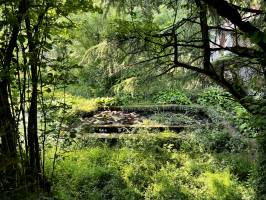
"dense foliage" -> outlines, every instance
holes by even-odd
[[[266,81],[266,42],[265,21],[266,9],[264,0],[129,0],[7,0],[0,3],[0,199],[36,199],[40,198],[71,199],[246,199],[266,200],[266,101],[265,97]]]
[[[74,150],[70,152],[62,152],[58,160],[56,171],[54,190],[55,194],[58,199],[218,199],[222,200],[235,199],[254,199],[254,191],[250,184],[252,181],[250,174],[254,173],[254,165],[249,159],[248,154],[244,153],[245,148],[237,149],[239,144],[244,144],[244,141],[238,139],[238,144],[231,144],[231,140],[235,140],[234,138],[228,139],[220,132],[210,130],[196,133],[194,132],[177,135],[168,131],[160,134],[141,133],[141,136],[130,139],[126,139],[116,146],[109,147],[102,143],[92,142],[81,149]],[[51,154],[47,156],[51,159]],[[47,166],[51,168],[51,163]]]

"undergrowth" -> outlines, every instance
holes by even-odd
[[[62,151],[57,160],[54,180],[53,193],[56,198],[64,200],[71,199],[88,200],[113,199],[117,200],[121,199],[147,199],[198,200],[234,200],[238,199],[249,200],[254,199],[254,192],[250,183],[252,179],[250,175],[254,168],[252,160],[248,157],[248,153],[242,154],[243,149],[233,153],[230,148],[221,152],[217,149],[211,147],[210,141],[214,139],[208,132],[199,140],[193,132],[179,135],[169,132],[158,134],[143,133],[141,137],[130,138],[122,140],[115,146],[111,147],[104,143],[91,141],[82,147],[76,147],[70,151]],[[48,162],[46,166],[49,178],[52,167],[52,154],[47,154]],[[216,141],[218,143],[225,140],[225,143],[231,143],[222,137],[217,136]]]

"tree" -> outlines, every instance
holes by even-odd
[[[12,191],[19,191],[20,186],[23,185],[22,189],[28,187],[34,190],[40,186],[43,188],[47,186],[44,174],[44,169],[41,154],[41,150],[39,142],[40,132],[42,125],[41,113],[43,112],[43,90],[47,85],[48,80],[44,80],[49,72],[59,58],[52,58],[49,53],[57,43],[52,42],[54,36],[60,37],[61,31],[70,27],[71,22],[68,18],[68,14],[80,11],[98,11],[99,9],[93,6],[93,1],[51,0],[37,0],[33,1],[27,0],[8,0],[0,2],[0,15],[1,13],[0,32],[1,41],[0,48],[0,56],[1,60],[0,71],[0,135],[0,145],[1,171],[0,188],[1,192],[12,193]],[[45,139],[45,130],[43,136]]]
[[[121,42],[121,48],[126,48],[138,53],[134,54],[140,59],[136,64],[145,63],[151,63],[158,66],[156,72],[160,75],[170,72],[178,68],[182,68],[193,71],[208,77],[215,82],[227,90],[234,96],[235,100],[242,104],[254,117],[257,121],[255,123],[260,132],[258,140],[260,156],[259,163],[259,176],[257,186],[258,199],[265,199],[266,197],[266,126],[265,110],[266,106],[265,92],[266,84],[266,34],[263,30],[265,27],[265,7],[263,1],[255,1],[253,8],[250,1],[235,1],[235,4],[224,0],[206,0],[180,1],[131,1],[122,3],[126,8],[126,12],[132,16],[132,20],[121,20],[118,24],[117,33],[118,37],[115,39]],[[172,24],[161,27],[154,21],[154,13],[159,10],[159,6],[167,7],[168,11],[173,13],[172,18]],[[232,45],[225,45],[225,38],[216,39],[218,35],[230,36],[232,41]],[[136,18],[139,13],[135,8],[139,6],[143,8],[142,19]],[[215,52],[220,52],[218,59],[213,56]],[[143,55],[149,55],[149,59],[143,60]],[[254,87],[253,81],[261,85]],[[147,2],[149,6],[145,8]],[[134,50],[130,49],[134,45]],[[115,4],[117,1],[111,1]]]

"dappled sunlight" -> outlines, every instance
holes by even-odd
[[[168,200],[266,200],[266,195],[266,24],[266,2],[261,0],[87,0],[0,0],[0,199],[7,200]]]

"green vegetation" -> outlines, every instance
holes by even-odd
[[[103,143],[96,142],[78,149],[61,153],[57,161],[54,184],[54,195],[59,199],[217,199],[221,200],[234,199],[254,199],[254,191],[250,184],[252,180],[250,175],[254,170],[254,165],[249,159],[248,154],[242,152],[244,149],[236,150],[223,136],[219,136],[217,132],[205,134],[205,138],[198,139],[199,133],[185,133],[178,135],[166,132],[159,134],[153,134],[142,132],[141,135],[132,139],[123,139],[117,146],[109,147]],[[212,144],[214,135],[221,138],[216,138],[216,143],[225,143],[222,152],[219,146]],[[52,169],[50,161],[47,165],[48,171]],[[229,153],[235,150],[239,152],[235,154]],[[48,154],[48,160],[51,160],[52,155]],[[224,150],[228,144],[227,150]],[[210,151],[213,148],[217,148]]]
[[[178,104],[185,105],[190,104],[192,103],[188,97],[183,93],[179,91],[175,91],[171,90],[172,91],[166,91],[159,93],[157,97],[155,97],[155,103],[164,104]]]
[[[191,111],[187,110],[184,114],[178,114],[163,112],[152,115],[150,123],[168,124],[172,122],[184,124],[198,124],[196,128],[185,130],[180,133],[165,131],[166,132],[140,130],[132,135],[125,137],[127,134],[120,133],[120,138],[115,143],[110,139],[101,140],[91,137],[85,132],[76,133],[69,144],[68,135],[62,142],[56,156],[55,172],[53,170],[54,148],[49,149],[46,156],[46,174],[53,182],[53,196],[58,199],[215,199],[219,200],[242,199],[255,199],[255,189],[253,183],[256,177],[254,152],[256,148],[253,140],[233,127],[215,122],[217,117],[237,126],[240,119],[218,116],[212,119],[215,123],[207,125],[200,124],[195,117],[196,114],[186,115],[193,110],[192,106]],[[87,103],[89,108],[94,105],[94,111],[102,107],[108,108],[108,106],[119,105],[119,102],[115,102],[115,98],[102,98],[80,101],[81,98],[75,98],[71,113],[79,112],[78,108]],[[231,111],[224,110],[222,102],[233,101],[225,96],[218,97],[211,93],[204,91],[199,93],[196,102],[206,102],[202,99],[210,100],[216,109],[216,115],[232,115]],[[71,102],[72,96],[67,94],[66,99]],[[215,88],[215,92],[223,93],[221,89]],[[239,109],[240,105],[234,104],[234,109]],[[254,134],[253,130],[248,130],[250,135]],[[212,87],[207,91],[213,91]],[[89,109],[83,111],[93,111]]]
[[[76,200],[142,199],[175,200],[266,200],[266,20],[266,4],[264,0],[73,0],[0,0],[0,199],[7,200],[41,199]]]

